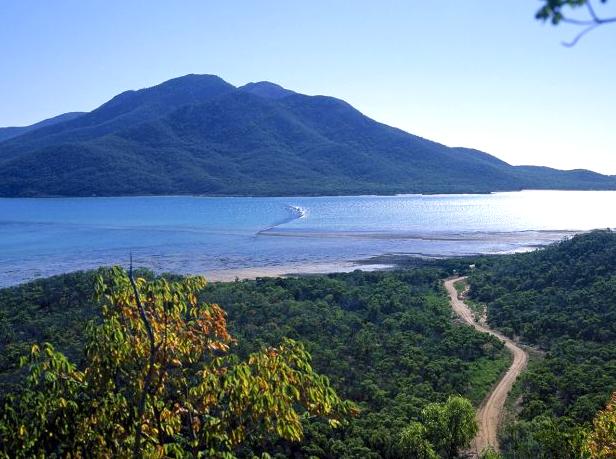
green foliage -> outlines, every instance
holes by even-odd
[[[468,376],[472,386],[465,395],[477,406],[484,398],[486,394],[486,388],[490,388],[506,371],[510,366],[512,361],[512,357],[510,353],[505,353],[503,357],[499,359],[485,358],[478,359],[471,370]]]
[[[584,35],[598,27],[607,24],[616,23],[616,17],[606,17],[596,11],[592,0],[541,0],[545,4],[536,12],[536,18],[545,22],[549,21],[554,25],[558,25],[562,23],[572,24],[581,28],[577,35],[570,42],[562,43],[566,46],[570,47],[575,45]],[[585,7],[585,15],[570,15],[568,14],[581,8],[579,7]],[[600,4],[606,4],[608,0],[600,0]]]
[[[28,353],[32,344],[37,343],[50,342],[73,361],[79,361],[83,354],[85,324],[100,314],[101,305],[93,299],[96,276],[108,272],[104,270],[72,273],[31,282],[25,286],[0,289],[0,366],[0,393],[19,388],[15,384],[22,373],[18,367],[19,357]]]
[[[44,457],[52,455],[75,457],[234,457],[243,442],[267,437],[299,442],[303,436],[302,417],[306,414],[323,417],[333,426],[340,426],[343,418],[355,412],[354,406],[338,397],[326,378],[313,372],[309,355],[301,344],[290,340],[251,354],[243,362],[227,353],[234,340],[227,331],[225,313],[218,305],[198,302],[197,295],[206,283],[201,277],[187,277],[175,283],[160,279],[148,282],[142,277],[133,282],[122,270],[114,268],[108,281],[101,276],[97,278],[96,291],[103,303],[103,323],[90,325],[86,331],[85,361],[81,370],[50,345],[33,346],[29,357],[21,362],[29,365],[29,375],[20,391],[6,396],[0,412],[0,457]]]
[[[422,423],[414,421],[402,430],[399,441],[398,450],[400,457],[411,457],[419,459],[437,459],[438,457],[433,446],[427,439],[428,433],[426,428]]]
[[[300,342],[312,356],[312,367],[316,372],[328,376],[336,393],[359,404],[360,414],[336,429],[321,418],[302,418],[304,438],[301,443],[287,441],[268,435],[249,439],[234,452],[240,457],[249,457],[267,450],[277,457],[366,458],[400,458],[401,432],[413,422],[420,422],[423,408],[430,403],[446,401],[450,394],[456,393],[479,401],[487,392],[509,359],[500,342],[468,327],[455,324],[440,281],[448,272],[429,265],[404,272],[376,273],[355,273],[288,279],[261,279],[254,281],[208,284],[199,294],[201,300],[220,304],[227,313],[228,328],[238,341],[229,349],[236,360],[245,362],[254,354],[283,342],[286,337]],[[108,276],[108,270],[100,272],[59,276],[0,291],[0,311],[4,311],[6,328],[13,331],[6,343],[16,349],[28,348],[43,337],[78,362],[83,358],[83,324],[99,312],[88,299],[93,294],[92,284],[97,275]],[[469,264],[453,260],[444,262],[446,269],[461,269]],[[72,340],[63,340],[63,326],[76,330]],[[3,374],[13,380],[21,376],[8,367]],[[78,295],[70,289],[70,285],[81,286]],[[142,277],[154,280],[152,274],[142,273]],[[174,276],[169,281],[183,278]]]
[[[593,422],[593,429],[588,436],[583,447],[584,453],[593,458],[600,459],[608,459],[616,457],[616,391],[612,396],[610,401],[605,409],[598,413]]]
[[[545,21],[549,21],[554,25],[558,25],[564,20],[566,20],[566,15],[564,10],[568,8],[573,10],[582,7],[590,5],[590,0],[542,0],[544,4],[536,13],[536,18]],[[603,4],[607,3],[607,0],[598,0]]]
[[[217,77],[208,75],[186,75],[147,89],[123,93],[97,109],[72,119],[29,131],[0,143],[0,196],[63,196],[185,194],[230,195],[313,195],[483,192],[526,189],[616,189],[616,178],[584,171],[566,171],[526,166],[512,166],[485,153],[469,149],[447,147],[370,120],[345,102],[331,97],[276,93],[274,97],[267,91],[256,92],[234,87]]]
[[[480,401],[498,377],[500,370],[485,380],[478,370],[488,361],[498,362],[502,369],[509,358],[499,341],[465,326],[455,325],[451,320],[451,309],[441,289],[442,271],[427,268],[393,273],[355,273],[293,279],[262,279],[256,282],[243,282],[208,285],[205,295],[228,307],[230,327],[240,339],[240,351],[252,351],[251,343],[267,343],[278,340],[280,336],[287,336],[303,341],[313,357],[315,369],[329,376],[340,395],[360,403],[363,412],[347,426],[334,432],[314,423],[307,429],[305,447],[280,449],[287,456],[292,455],[328,457],[400,457],[396,452],[399,445],[401,432],[413,421],[421,421],[421,412],[428,403],[445,401],[450,394],[458,393],[468,397],[474,393]]]
[[[586,433],[586,429],[578,425],[569,418],[557,418],[547,415],[539,415],[528,421],[523,419],[505,426],[502,437],[501,446],[504,458],[515,458],[560,459],[579,459],[583,457],[581,450]]]
[[[468,447],[478,430],[478,427],[475,420],[475,412],[473,407],[469,401],[459,396],[450,396],[445,403],[433,403],[426,406],[422,412],[422,420],[426,428],[426,436],[443,458],[455,458],[460,449]]]
[[[16,127],[8,127],[0,128],[0,142],[26,133],[37,129],[73,119],[83,114],[83,112],[68,112],[36,123],[28,126]]]
[[[465,303],[473,313],[475,320],[479,322],[484,318],[485,314],[485,305],[474,300],[465,295]],[[466,280],[461,280],[454,283],[454,286],[459,295],[466,293],[467,288],[468,284]]]
[[[502,459],[502,456],[492,448],[488,446],[488,448],[481,452],[479,458],[480,459]]]
[[[531,253],[484,259],[478,263],[478,268],[470,277],[471,288],[470,295],[478,301],[488,304],[490,325],[547,351],[544,358],[531,361],[517,388],[522,398],[518,422],[505,430],[502,442],[505,457],[580,458],[585,431],[590,427],[590,422],[616,388],[616,244],[616,234],[610,231],[598,231],[576,237]]]
[[[450,396],[445,403],[429,403],[421,412],[421,422],[414,421],[410,423],[400,432],[395,457],[410,457],[420,459],[453,458],[458,456],[460,450],[468,447],[478,430],[473,406],[468,400],[458,396]]]

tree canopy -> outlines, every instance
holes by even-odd
[[[505,428],[501,444],[506,458],[524,457],[580,459],[585,437],[597,412],[603,407],[616,387],[616,255],[616,233],[609,231],[596,231],[581,235],[533,252],[485,259],[477,263],[477,268],[470,276],[470,295],[476,302],[487,304],[489,323],[506,334],[536,347],[541,353],[530,360],[528,368],[514,389],[521,402],[516,408],[518,421]]]
[[[592,232],[532,253],[415,263],[406,271],[343,274],[209,284],[198,278],[140,272],[133,287],[128,276],[119,269],[56,276],[0,291],[0,451],[11,457],[81,455],[81,451],[108,448],[119,456],[133,456],[138,430],[144,456],[209,456],[251,458],[267,453],[276,458],[445,458],[460,451],[473,435],[472,405],[458,394],[478,404],[510,361],[498,340],[455,322],[440,280],[455,271],[470,274],[472,300],[488,305],[490,325],[543,349],[544,357],[532,359],[514,392],[516,423],[506,424],[501,441],[503,458],[580,459],[591,446],[602,449],[612,425],[613,403],[598,416],[616,385],[614,343],[616,233]],[[152,332],[155,353],[135,295],[135,286]],[[262,383],[274,397],[273,403],[252,390]],[[21,370],[12,363],[28,349]],[[485,451],[482,458],[500,457],[493,451]],[[147,393],[141,411],[140,394]]]
[[[616,391],[612,396],[610,401],[605,409],[598,413],[593,422],[593,429],[588,436],[584,446],[584,450],[590,457],[598,459],[607,459],[616,457]]]
[[[297,442],[267,431],[250,436],[232,452],[240,458],[252,458],[266,452],[277,458],[358,458],[391,459],[405,456],[401,432],[413,422],[424,423],[422,412],[427,405],[445,403],[450,395],[458,393],[477,405],[510,361],[500,341],[451,321],[451,310],[439,280],[449,271],[429,266],[408,271],[369,273],[358,272],[334,275],[207,284],[197,295],[198,304],[215,303],[224,308],[227,328],[234,339],[224,357],[229,362],[247,362],[251,355],[263,353],[263,349],[278,348],[290,338],[311,354],[311,366],[318,374],[326,375],[339,396],[353,401],[360,409],[358,416],[343,416],[348,420],[339,427],[332,427],[329,416],[313,416],[301,411],[302,442]],[[109,286],[111,274],[106,268],[94,272],[66,274],[0,290],[0,339],[5,351],[0,356],[0,400],[4,392],[19,392],[26,368],[14,368],[13,361],[21,354],[28,352],[33,343],[50,342],[83,372],[89,362],[83,351],[89,340],[83,325],[91,321],[101,326],[105,321],[100,310],[109,303],[104,296],[98,302],[91,300],[96,278],[101,275]],[[148,286],[158,279],[152,273],[142,272],[137,276],[146,279]],[[170,284],[182,282],[182,276],[164,276]],[[438,447],[424,437],[423,441],[439,455]],[[447,261],[459,269],[465,263]]]
[[[45,457],[54,455],[72,457],[234,457],[234,451],[248,438],[255,439],[267,434],[298,442],[303,436],[302,419],[305,415],[325,417],[334,427],[357,410],[353,405],[340,399],[326,378],[313,371],[309,355],[301,344],[291,340],[249,355],[244,362],[229,356],[227,351],[234,340],[227,330],[226,314],[218,305],[198,302],[198,292],[206,285],[202,277],[187,277],[175,282],[159,279],[149,282],[142,278],[134,279],[118,268],[114,268],[109,282],[98,276],[96,290],[103,303],[103,323],[87,326],[84,369],[79,369],[50,344],[34,345],[22,364],[29,366],[29,374],[21,391],[8,397],[0,414],[0,455],[7,457]]]

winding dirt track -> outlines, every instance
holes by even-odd
[[[463,300],[459,298],[454,283],[465,279],[465,276],[444,280],[444,285],[449,295],[452,308],[459,317],[479,331],[491,334],[503,341],[506,347],[513,354],[513,360],[511,366],[481,404],[477,413],[477,419],[479,430],[472,444],[473,453],[479,454],[490,445],[498,451],[497,429],[502,416],[504,405],[508,394],[517,378],[527,365],[528,354],[507,337],[487,327],[476,322],[472,313]]]

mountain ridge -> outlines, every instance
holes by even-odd
[[[87,112],[67,112],[35,123],[31,125],[23,126],[16,126],[0,127],[0,142],[16,137],[40,128],[73,119],[86,113]]]
[[[512,191],[531,188],[548,189],[616,189],[616,177],[583,170],[564,171],[538,166],[513,166],[487,153],[468,148],[449,147],[378,122],[366,116],[345,101],[327,96],[307,96],[268,82],[258,82],[236,87],[216,76],[191,74],[169,80],[153,87],[121,93],[91,112],[37,128],[0,142],[0,196],[96,196],[176,194],[214,195],[291,195],[433,193]]]

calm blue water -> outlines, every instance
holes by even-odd
[[[349,262],[377,255],[402,253],[429,256],[441,256],[522,251],[562,238],[571,233],[596,228],[616,227],[616,192],[525,191],[487,195],[457,195],[372,197],[223,198],[181,197],[74,198],[42,199],[0,199],[0,286],[7,286],[37,277],[110,264],[126,264],[132,251],[136,264],[160,271],[209,274],[215,280],[252,267],[290,272],[301,266],[320,267],[349,266]]]

